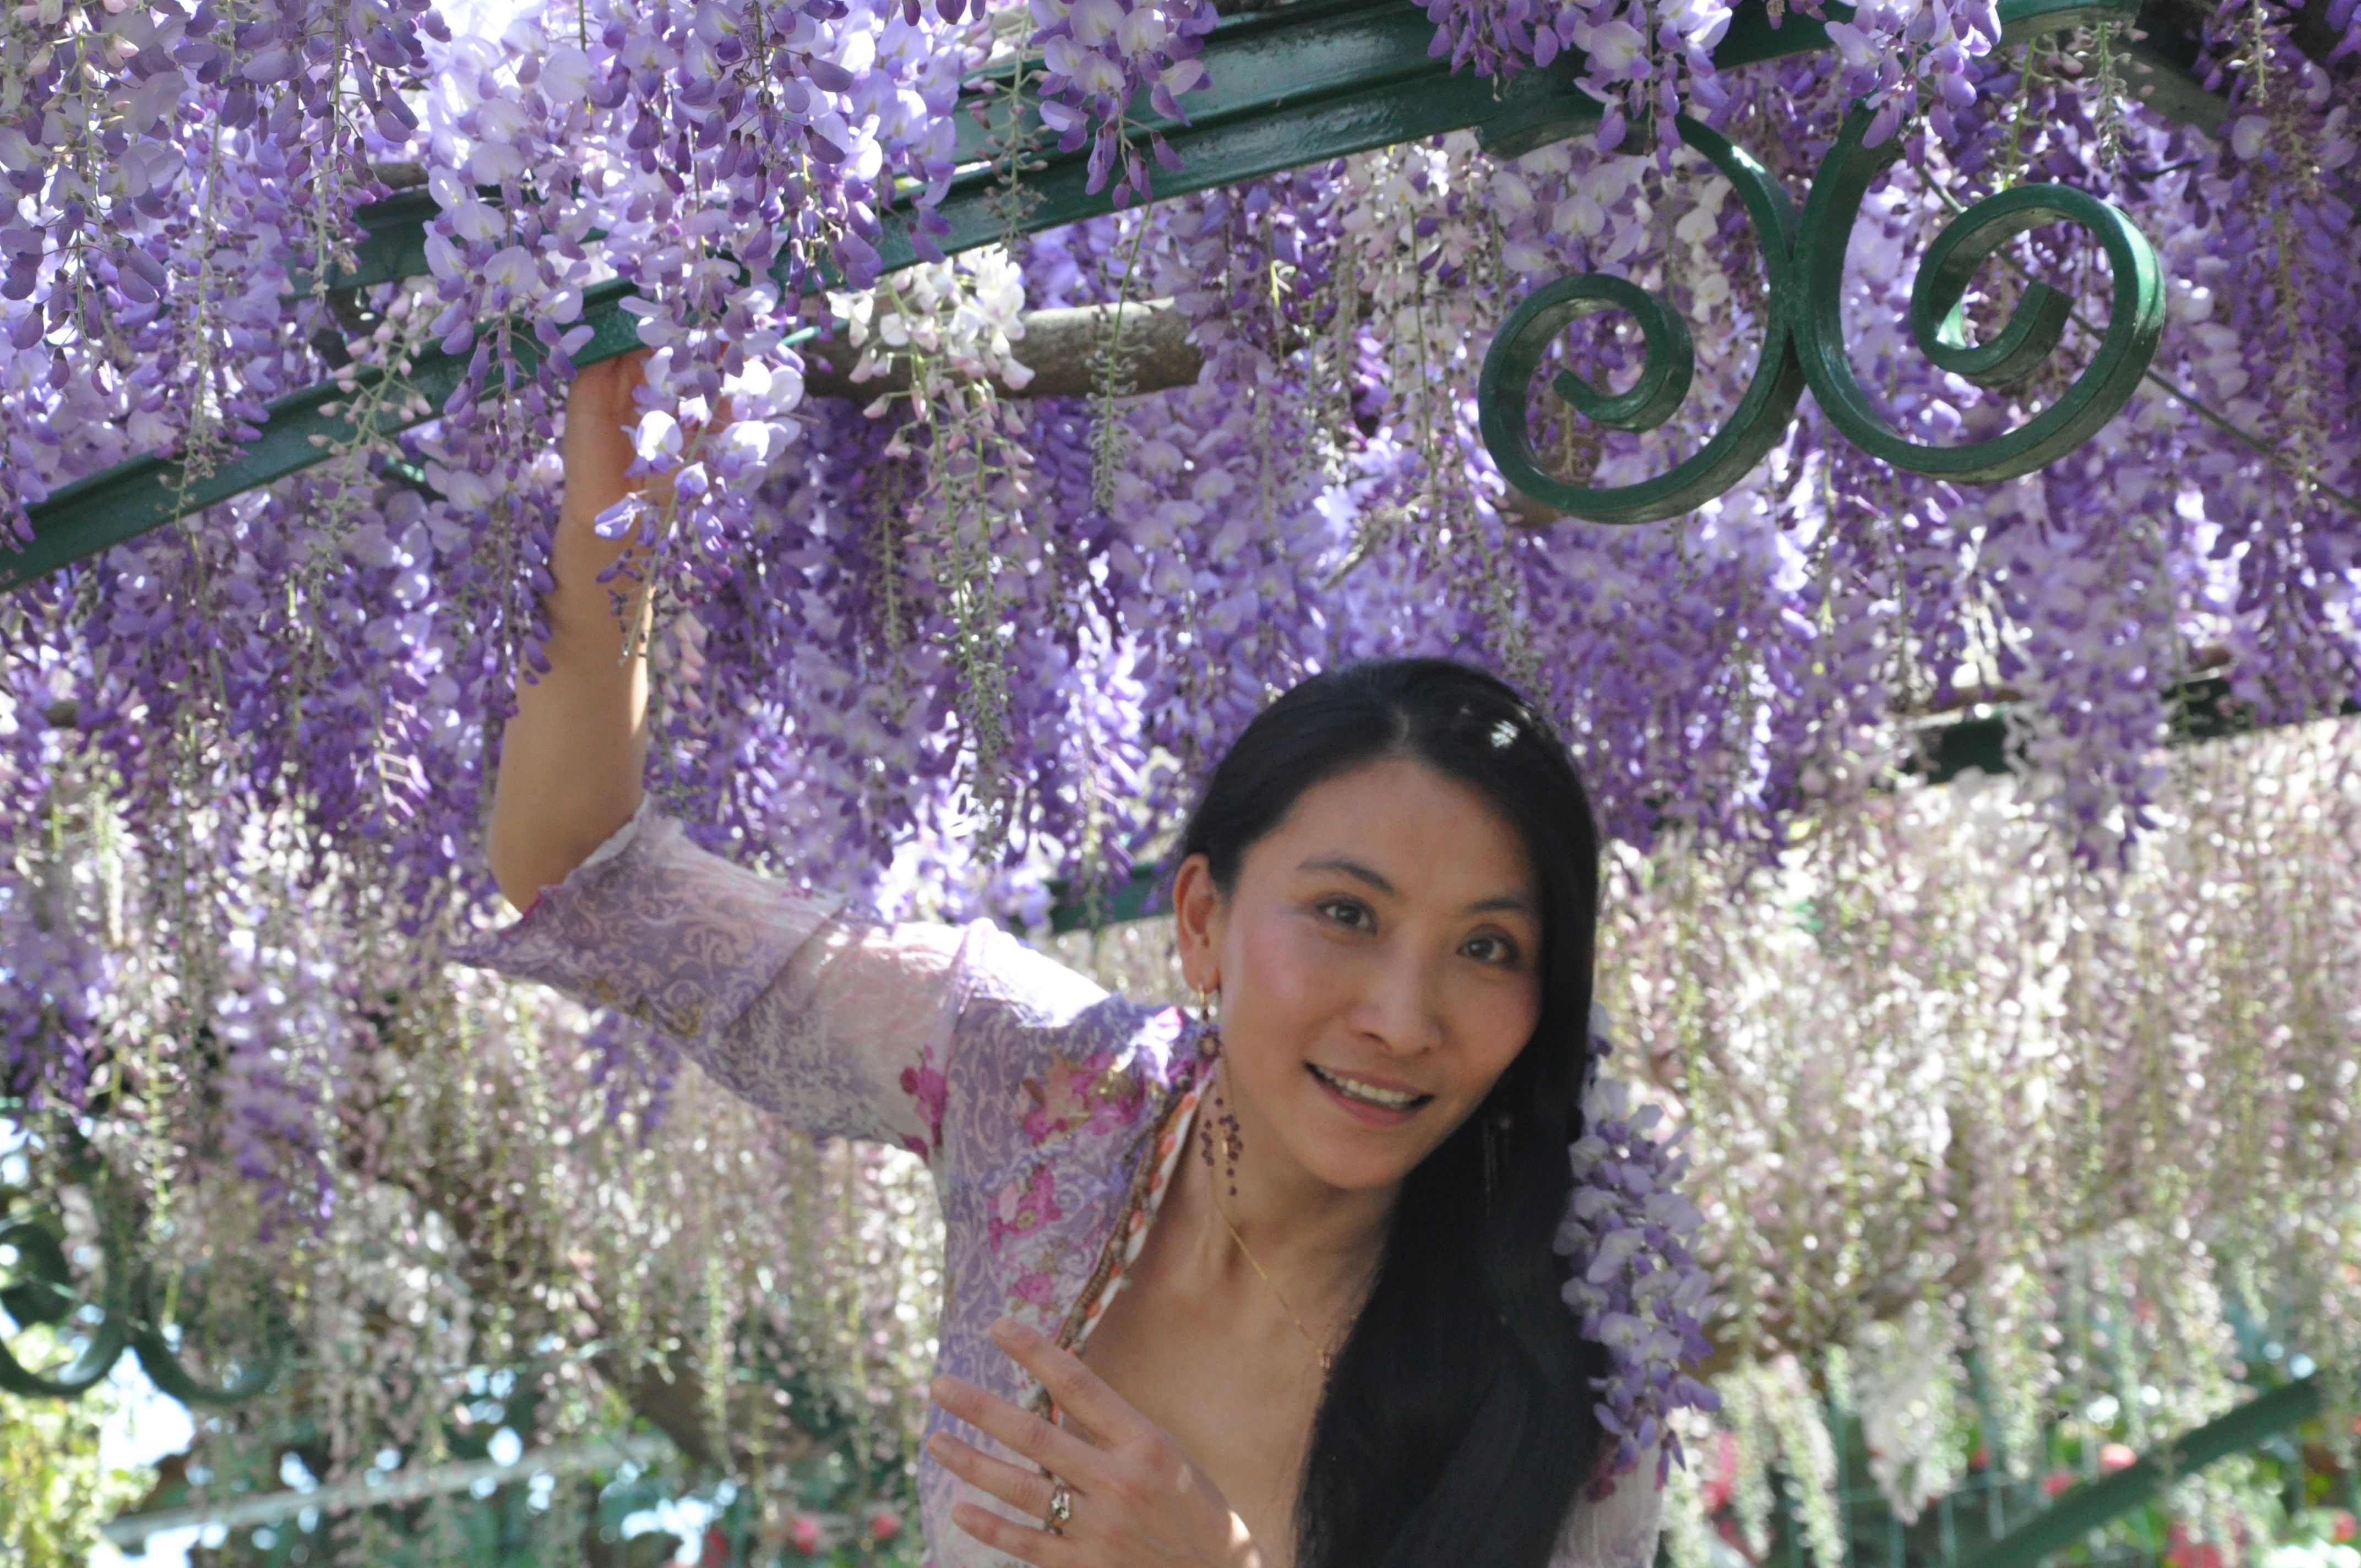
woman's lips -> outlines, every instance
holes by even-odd
[[[1400,1127],[1414,1118],[1433,1096],[1421,1093],[1406,1104],[1397,1106],[1379,1103],[1345,1091],[1338,1080],[1353,1075],[1334,1074],[1307,1062],[1306,1070],[1322,1091],[1337,1107],[1366,1125],[1386,1128]],[[1394,1089],[1392,1084],[1374,1083],[1375,1088]],[[1366,1084],[1374,1080],[1359,1080]]]

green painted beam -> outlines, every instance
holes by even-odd
[[[387,199],[361,206],[353,215],[367,236],[356,248],[354,268],[331,273],[332,288],[364,287],[426,274],[430,270],[423,247],[427,227],[441,205],[423,187],[401,191]],[[308,275],[291,279],[291,289],[299,294],[308,292]]]
[[[2258,1396],[2114,1473],[2065,1492],[2045,1511],[1968,1560],[1960,1568],[2035,1568],[2051,1555],[2079,1544],[2089,1534],[2141,1508],[2171,1481],[2195,1473],[2224,1458],[2253,1449],[2276,1433],[2314,1419],[2323,1409],[2321,1373]]]
[[[1574,70],[1561,65],[1521,74],[1505,83],[1438,71],[1410,73],[1396,69],[1404,61],[1378,59],[1359,81],[1333,91],[1284,94],[1274,86],[1271,103],[1255,111],[1198,117],[1193,125],[1166,129],[1165,138],[1184,163],[1179,172],[1156,171],[1158,199],[1246,181],[1285,170],[1453,131],[1477,127],[1542,104],[1561,105],[1575,118],[1596,119],[1596,106],[1573,88]],[[1061,155],[1023,181],[1034,199],[1018,231],[1029,234],[1111,212],[1105,192],[1089,193],[1086,157]],[[1002,183],[997,171],[984,167],[958,177],[938,210],[951,229],[939,243],[947,254],[999,242],[1009,233],[1000,214]],[[916,262],[904,214],[889,216],[879,249],[889,270]]]
[[[348,450],[420,422],[402,411],[399,398],[370,418],[351,411],[357,399],[331,382],[311,387],[271,402],[258,436],[232,460],[206,473],[192,473],[177,461],[145,455],[61,488],[31,510],[36,538],[21,554],[0,553],[0,591],[16,587],[57,568],[192,513],[319,464],[338,450]],[[577,360],[587,363],[620,355],[636,345],[636,321],[620,303],[634,291],[619,280],[585,291],[584,318],[595,334]],[[416,356],[402,378],[435,418],[464,376],[467,361],[435,348]],[[542,346],[527,331],[517,334],[519,366],[529,373],[540,361]],[[381,373],[362,377],[358,389],[365,393],[383,384]],[[345,410],[329,414],[327,405],[340,403]]]
[[[1970,771],[2001,776],[2012,771],[2006,720],[1999,704],[1992,709],[1927,727],[1919,733],[1916,756],[1904,769],[1935,784],[1946,784]],[[1061,934],[1120,924],[1168,912],[1156,906],[1166,869],[1159,863],[1137,867],[1124,883],[1102,893],[1095,904],[1072,896],[1066,883],[1050,883],[1056,900],[1048,916],[1051,933]],[[2233,701],[2228,678],[2217,674],[2199,677],[2179,685],[2170,696],[2169,746],[2188,745],[2249,732],[2257,728],[2250,713]],[[2361,716],[2361,704],[2347,702],[2342,711],[2348,716]]]
[[[1408,0],[1300,0],[1295,4],[1224,21],[1205,45],[1211,86],[1192,97],[1186,126],[1144,113],[1142,131],[1160,130],[1185,161],[1180,172],[1158,174],[1159,198],[1240,181],[1295,167],[1457,129],[1476,128],[1489,146],[1509,151],[1577,129],[1597,117],[1597,105],[1572,85],[1581,66],[1576,54],[1502,82],[1457,73],[1427,53],[1432,27]],[[210,473],[193,474],[173,460],[144,455],[64,487],[28,509],[35,540],[19,554],[0,551],[0,592],[192,512],[295,473],[359,442],[390,436],[411,421],[388,410],[360,428],[346,416],[323,414],[323,404],[348,400],[330,383],[275,401],[258,438]],[[436,206],[426,192],[411,190],[357,214],[368,233],[341,286],[387,282],[424,272],[423,231]],[[1086,192],[1086,156],[1049,154],[1024,183],[1036,194],[1016,232],[1036,232],[1108,212],[1107,196]],[[1760,0],[1747,0],[1717,53],[1717,62],[1732,67],[1828,46],[1824,27],[1798,15],[1774,29]],[[979,166],[958,177],[939,211],[950,228],[941,248],[954,253],[1006,236],[998,171]],[[2001,0],[2004,34],[2014,37],[2122,14],[2124,0]],[[619,282],[602,285],[585,310],[598,333],[575,360],[590,364],[634,347],[631,319],[618,303],[631,290]],[[434,415],[457,384],[466,362],[434,351],[416,360],[406,376]],[[878,247],[889,270],[916,262],[906,211],[886,214]],[[537,363],[538,345],[521,335],[522,363]],[[972,128],[966,147],[980,157],[988,144]]]
[[[1067,883],[1053,881],[1049,886],[1061,899],[1049,910],[1049,926],[1054,935],[1103,928],[1170,912],[1161,905],[1165,869],[1160,863],[1136,866],[1126,881],[1103,892],[1095,902],[1070,897]]]
[[[1997,709],[1929,727],[1923,732],[1916,768],[1929,783],[1943,784],[1970,770],[2000,775],[2009,771],[2007,724]],[[2257,728],[2249,711],[2232,700],[2230,682],[2219,674],[2197,677],[2176,687],[2169,699],[2169,745],[2180,746],[2251,732]],[[2345,703],[2340,711],[2345,716],[2361,715],[2361,704]]]
[[[1448,76],[1448,62],[1428,56],[1434,27],[1409,0],[1296,0],[1291,4],[1222,20],[1205,41],[1206,85],[1186,97],[1187,125],[1202,129],[1242,117],[1259,115],[1341,93],[1411,79]],[[999,158],[1005,92],[987,92],[972,95],[955,119],[956,158],[962,165]],[[1131,120],[1146,131],[1171,134],[1184,126],[1159,113],[1143,91],[1131,104]],[[1029,135],[1045,136],[1038,112],[1028,107],[1022,119]],[[983,82],[1005,84],[1009,73],[1005,70],[982,77]]]

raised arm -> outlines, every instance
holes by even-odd
[[[587,367],[569,392],[563,445],[565,488],[553,555],[546,672],[518,683],[519,707],[503,738],[489,832],[489,860],[504,896],[526,916],[455,942],[453,958],[556,987],[592,1005],[619,1009],[667,1034],[721,1083],[807,1132],[892,1142],[932,1157],[941,1141],[953,1024],[970,1003],[991,1003],[1023,1025],[1001,1031],[1020,1046],[1103,998],[1099,988],[980,921],[966,927],[879,922],[708,853],[642,798],[648,688],[642,659],[624,660],[626,621],[601,576],[624,552],[594,531],[598,514],[628,494],[641,355]]]
[[[555,587],[544,598],[551,630],[544,651],[550,668],[534,680],[518,672],[518,707],[502,738],[489,838],[489,860],[498,885],[511,905],[525,908],[543,887],[555,884],[634,815],[640,801],[646,744],[647,681],[643,657],[624,658],[626,626],[601,576],[624,553],[624,544],[598,537],[593,525],[598,515],[633,488],[625,474],[633,454],[627,430],[638,417],[633,399],[645,355],[637,353],[584,367],[568,394],[563,440],[564,488],[551,564]]]

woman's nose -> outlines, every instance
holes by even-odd
[[[1444,1023],[1439,1005],[1439,989],[1433,966],[1406,952],[1379,953],[1367,978],[1367,987],[1359,1008],[1361,1028],[1390,1054],[1401,1056],[1418,1055],[1438,1048],[1444,1040]]]

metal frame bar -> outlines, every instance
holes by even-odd
[[[1428,52],[1433,27],[1406,0],[1302,0],[1276,9],[1224,20],[1205,45],[1211,86],[1194,96],[1187,125],[1168,121],[1140,104],[1140,134],[1162,134],[1183,159],[1182,170],[1160,177],[1159,199],[1454,130],[1474,128],[1491,144],[1532,140],[1539,126],[1569,130],[1596,115],[1595,104],[1573,86],[1583,63],[1576,53],[1502,81],[1454,72]],[[414,358],[401,378],[427,403],[426,415],[403,413],[398,397],[363,412],[324,413],[324,405],[355,400],[331,382],[305,389],[272,402],[258,436],[226,463],[198,472],[168,456],[144,455],[65,486],[28,509],[34,539],[20,554],[0,553],[0,592],[167,523],[433,417],[462,380],[467,359],[432,350]],[[361,209],[355,217],[366,231],[352,270],[332,277],[330,287],[355,288],[424,273],[423,233],[436,205],[416,190]],[[1049,155],[1022,181],[1037,198],[1016,229],[1034,233],[1113,210],[1105,193],[1088,193],[1085,154]],[[1795,14],[1774,28],[1761,0],[1745,0],[1715,56],[1730,68],[1829,47],[1824,25]],[[947,254],[1005,238],[1001,170],[983,162],[958,177],[938,211],[950,230],[939,243]],[[2128,16],[2136,0],[2002,0],[2005,39]],[[586,291],[584,317],[595,334],[574,361],[592,364],[636,345],[635,321],[621,306],[632,288],[618,280]],[[907,208],[886,214],[877,246],[888,271],[917,261]],[[520,371],[531,373],[544,349],[530,333],[504,322],[485,330],[510,333]],[[970,119],[961,126],[962,150],[983,160],[991,146],[989,128]],[[2183,106],[2183,94],[2158,99],[2167,114]],[[2171,65],[2142,54],[2149,68],[2170,74]],[[363,391],[377,389],[382,373],[367,373]],[[1850,6],[1830,4],[1831,17],[1849,18]]]

